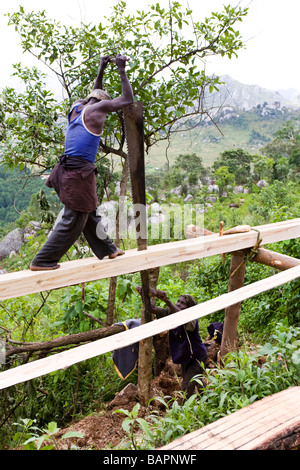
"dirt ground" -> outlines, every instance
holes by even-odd
[[[67,439],[61,440],[58,448],[67,450],[74,444],[81,449],[90,449],[95,450],[114,449],[120,446],[126,435],[122,427],[122,421],[127,417],[122,413],[116,413],[116,410],[124,409],[131,412],[134,407],[138,402],[138,387],[130,382],[121,392],[119,392],[111,402],[107,404],[105,409],[92,415],[86,417],[80,421],[71,425],[67,428],[61,429],[57,435],[58,440],[66,431],[76,431],[84,434],[84,438]],[[167,368],[158,376],[153,379],[151,385],[151,396],[155,397],[159,396],[163,397],[170,396],[174,396],[175,392],[180,390],[180,379],[174,374],[170,374],[170,370]],[[139,417],[143,418],[149,415],[154,410],[163,416],[163,406],[159,401],[155,400],[147,407],[140,406],[139,413]]]
[[[57,435],[58,440],[66,431],[76,431],[84,434],[84,438],[73,438],[61,440],[59,444],[60,449],[70,449],[73,443],[80,449],[90,449],[94,450],[115,449],[125,440],[126,435],[122,427],[122,421],[127,417],[122,413],[116,413],[116,410],[123,409],[131,411],[138,402],[138,387],[130,382],[122,391],[118,393],[112,401],[106,405],[106,408],[98,413],[88,416],[78,422],[74,423],[67,428],[61,429]],[[177,391],[181,391],[181,373],[180,366],[174,365],[169,358],[160,374],[151,381],[151,397],[174,397]],[[162,416],[164,412],[164,406],[157,400],[153,400],[148,408],[140,406],[139,417],[144,418],[154,411],[158,412]],[[216,361],[216,356],[219,349],[216,343],[213,342],[207,347],[209,362]]]

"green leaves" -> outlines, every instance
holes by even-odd
[[[217,88],[218,78],[206,77],[203,67],[203,62],[207,56],[218,54],[229,57],[243,46],[239,33],[234,26],[247,14],[247,9],[224,7],[224,12],[214,13],[202,22],[194,20],[192,10],[183,8],[178,2],[172,2],[166,10],[157,3],[148,7],[146,11],[137,11],[135,15],[126,13],[126,3],[120,0],[112,9],[112,15],[99,24],[82,24],[78,27],[66,26],[48,18],[45,11],[27,13],[22,6],[17,12],[7,15],[9,24],[14,26],[20,35],[23,51],[30,51],[56,78],[66,96],[61,107],[54,103],[54,98],[42,81],[44,77],[36,68],[31,73],[18,65],[16,73],[26,86],[25,93],[6,93],[3,101],[7,112],[11,111],[17,122],[6,122],[9,133],[4,148],[4,159],[14,165],[20,163],[48,168],[54,165],[56,156],[60,154],[63,143],[63,124],[71,102],[86,95],[90,90],[97,74],[100,55],[114,55],[121,50],[131,58],[127,71],[137,100],[142,100],[144,104],[145,140],[146,150],[160,140],[166,138],[187,115],[199,115],[208,110],[198,101],[205,87],[212,91]],[[116,114],[108,116],[102,139],[103,148],[121,156],[122,127]],[[105,87],[114,96],[121,94],[121,83],[116,67],[110,65],[104,77]],[[60,114],[63,110],[65,114],[63,121]]]
[[[226,167],[229,173],[233,175],[236,182],[236,184],[246,184],[249,178],[250,172],[250,166],[253,158],[250,153],[240,148],[237,149],[227,150],[223,152],[218,159],[214,162],[213,167],[215,171],[215,176],[217,173],[219,168],[223,168]]]
[[[140,404],[138,402],[134,407],[131,412],[127,410],[123,409],[116,410],[115,413],[122,413],[127,416],[122,422],[122,427],[130,439],[133,450],[137,450],[140,448],[135,437],[134,432],[138,426],[149,438],[153,438],[153,434],[150,429],[148,422],[144,419],[138,417],[139,412],[140,408]]]
[[[264,355],[272,355],[279,352],[279,348],[274,346],[269,343],[266,343],[261,349],[260,347],[259,354]]]
[[[49,163],[53,164],[53,160],[50,156],[61,154],[61,147],[63,143],[63,130],[59,122],[60,107],[56,102],[53,93],[45,89],[45,75],[40,73],[37,68],[22,68],[21,64],[15,64],[15,74],[24,82],[24,88],[23,92],[19,93],[8,87],[3,90],[2,97],[2,105],[6,115],[3,125],[6,130],[6,139],[2,143],[3,160],[11,167],[17,168],[20,163],[23,168],[26,166],[31,167],[36,165],[42,168],[47,169]]]
[[[300,341],[298,341],[296,345],[297,349],[297,350],[293,352],[291,359],[292,362],[298,371],[299,373],[300,371]],[[294,344],[295,346],[295,343]]]
[[[57,426],[56,422],[52,422],[48,423],[48,427],[42,430],[43,434],[37,434],[42,431],[34,425],[35,420],[27,419],[21,419],[21,423],[22,431],[18,432],[14,435],[14,440],[16,443],[16,448],[20,447],[24,450],[57,450],[59,449],[58,445],[61,440],[73,438],[83,438],[85,434],[74,431],[70,431],[64,434],[58,439],[55,435],[61,430]],[[14,423],[15,425],[20,427],[20,423]]]
[[[106,307],[108,296],[107,290],[102,288],[102,286],[99,282],[99,284],[83,286],[75,286],[70,288],[63,297],[61,301],[61,307],[64,313],[62,317],[61,324],[67,329],[68,333],[75,333],[87,331],[95,324],[90,318],[85,315],[85,312],[101,322],[106,319]]]

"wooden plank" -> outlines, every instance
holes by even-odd
[[[279,286],[300,277],[300,266],[298,266],[241,288],[182,311],[173,314],[167,317],[145,324],[133,329],[114,335],[114,336],[95,341],[52,356],[35,361],[0,373],[0,389],[6,388],[18,383],[24,382],[63,368],[67,367],[90,358],[127,346],[165,331],[172,329],[195,319],[203,317],[254,296],[258,294]]]
[[[288,389],[258,401],[198,430],[184,436],[161,448],[160,450],[170,450],[174,451],[193,450],[254,450],[258,448],[268,448],[272,442],[289,433],[292,428],[296,431],[300,429],[300,387],[292,387]]]
[[[245,425],[254,405],[253,404],[239,410],[239,411],[225,417],[223,417],[216,421],[189,434],[177,439],[168,445],[169,448],[173,448],[177,450],[188,449],[201,445],[204,450],[211,444],[218,442],[220,447],[226,441],[228,428],[232,429],[233,434],[236,430],[236,429]],[[260,407],[264,404],[263,399],[255,403],[256,407],[256,415],[258,415]],[[275,394],[271,397],[269,397],[271,401],[275,399]],[[230,416],[230,427],[227,423]],[[272,404],[269,400],[269,407],[271,408]],[[220,442],[222,438],[222,444]]]
[[[221,448],[232,444],[230,437],[236,435],[241,429],[245,429],[250,421],[251,416],[256,423],[263,418],[261,415],[266,416],[265,403],[264,399],[262,399],[249,406],[245,407],[230,415],[222,418],[208,425],[179,438],[166,446],[165,447],[169,449],[180,450],[189,450],[201,448],[204,451],[216,446],[221,449]],[[268,397],[267,415],[270,413],[270,409],[274,408],[274,404],[276,399],[276,395]],[[281,401],[284,407],[287,401],[283,396],[282,396]],[[253,416],[253,409],[255,406],[255,419]]]
[[[253,407],[247,417],[243,416],[243,420],[239,419],[239,423],[232,427],[232,423],[227,422],[227,429],[218,435],[218,439],[211,440],[206,442],[205,450],[215,450],[216,448],[220,450],[230,450],[243,448],[244,450],[251,449],[253,445],[253,441],[261,442],[266,438],[276,434],[278,426],[283,425],[292,417],[296,423],[300,422],[300,411],[295,414],[295,406],[299,400],[299,394],[296,400],[283,400],[279,407],[276,401],[270,406],[269,401],[263,401],[263,406],[259,408]],[[236,418],[242,418],[240,416]]]
[[[187,261],[251,247],[255,245],[257,233],[254,229],[249,232],[223,236],[215,235],[149,246],[147,251],[128,250],[125,255],[112,260],[106,259],[100,261],[95,257],[61,263],[59,270],[34,272],[26,270],[0,275],[0,300],[8,299],[39,292],[121,275],[161,266]],[[300,219],[293,220],[255,227],[254,228],[260,231],[264,244],[300,237]]]

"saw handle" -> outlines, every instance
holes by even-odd
[[[167,293],[165,291],[153,289],[154,288],[149,287],[148,293],[149,297],[157,297],[158,299],[162,299],[162,300],[166,298],[167,297]],[[139,294],[142,295],[142,288],[141,286],[137,286],[136,289]]]
[[[126,56],[120,56],[124,58],[125,62],[131,61],[130,60],[130,58]],[[110,62],[114,63],[115,65],[116,63],[116,57],[112,58],[110,58]]]

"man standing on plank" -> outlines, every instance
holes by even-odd
[[[125,71],[127,57],[117,54],[115,61],[122,83],[122,96],[112,99],[103,89],[103,75],[108,63],[112,60],[110,56],[101,57],[99,72],[92,92],[84,99],[75,101],[68,115],[68,125],[65,140],[65,153],[60,158],[59,164],[55,166],[46,182],[47,187],[54,188],[65,207],[62,218],[57,224],[43,247],[35,257],[30,266],[32,271],[45,270],[51,270],[59,268],[59,261],[79,237],[82,232],[95,255],[101,260],[105,255],[112,259],[125,253],[115,246],[105,232],[101,222],[101,218],[96,212],[98,201],[96,190],[96,168],[94,164],[96,157],[107,113],[118,111],[122,109],[133,102],[133,92]]]

